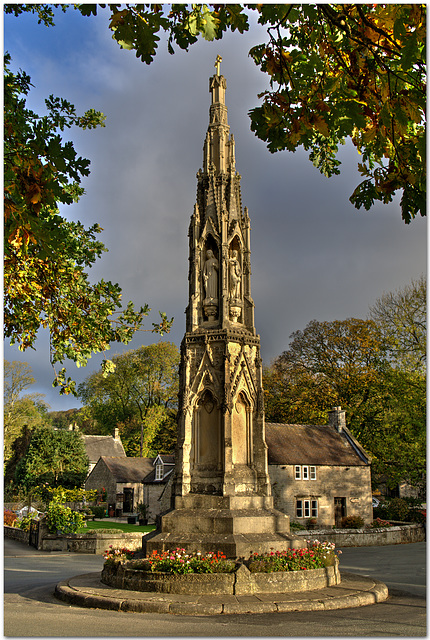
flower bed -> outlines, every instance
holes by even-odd
[[[263,593],[294,591],[304,591],[326,587],[340,582],[337,557],[332,543],[320,543],[316,540],[308,549],[295,549],[279,552],[275,551],[262,555],[252,554],[248,560],[243,562],[228,559],[220,553],[209,553],[204,556],[200,553],[188,554],[182,548],[172,552],[154,553],[148,557],[133,560],[133,552],[127,549],[109,549],[105,556],[106,560],[102,574],[102,582],[115,588],[164,593],[209,594],[231,594],[242,595],[256,592]]]

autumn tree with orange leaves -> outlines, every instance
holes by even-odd
[[[252,48],[249,53],[255,63],[270,79],[271,89],[260,94],[263,103],[250,111],[251,128],[272,152],[283,150],[294,151],[301,146],[309,152],[310,161],[327,177],[339,173],[338,147],[350,138],[361,156],[358,168],[362,178],[350,198],[355,207],[369,209],[376,202],[390,203],[397,191],[401,193],[401,216],[407,224],[417,215],[426,216],[425,192],[426,188],[426,52],[426,8],[424,4],[264,4],[251,5],[231,4],[198,5],[162,4],[78,4],[72,6],[87,17],[106,12],[109,19],[108,27],[120,47],[134,52],[147,65],[153,61],[163,34],[167,35],[167,48],[173,54],[175,46],[185,50],[199,39],[219,40],[228,29],[240,34],[248,30],[252,13],[267,30],[266,41]],[[18,15],[24,11],[35,11],[43,24],[53,24],[53,5],[6,5],[6,12]],[[61,5],[63,12],[71,5]]]

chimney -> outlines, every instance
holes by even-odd
[[[329,412],[328,416],[328,420],[329,426],[333,427],[338,433],[342,433],[343,430],[346,426],[345,411],[342,411],[340,405],[339,407],[335,407]]]
[[[119,430],[116,426],[113,430],[112,434],[114,439],[117,440],[119,440],[120,439]]]

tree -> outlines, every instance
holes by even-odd
[[[89,160],[78,157],[72,142],[62,142],[61,132],[74,126],[84,129],[104,126],[104,115],[91,109],[80,117],[70,102],[51,95],[46,101],[47,115],[39,116],[26,108],[26,97],[30,89],[30,77],[23,72],[13,73],[9,70],[10,56],[6,55],[4,82],[4,182],[5,186],[4,271],[4,314],[5,336],[22,351],[33,347],[40,327],[48,329],[50,338],[50,356],[52,367],[68,358],[79,366],[85,365],[92,354],[109,349],[111,343],[128,343],[136,330],[140,329],[149,309],[147,305],[135,311],[131,302],[122,310],[120,286],[103,280],[91,285],[87,271],[106,248],[95,237],[103,230],[97,224],[86,230],[80,222],[70,222],[59,214],[58,205],[75,203],[83,193],[81,178],[89,174]],[[63,369],[55,372],[54,386],[60,386],[60,393],[75,393],[75,384]],[[162,322],[154,330],[168,330],[170,324],[162,313]],[[105,359],[103,366],[107,372],[114,365]]]
[[[285,149],[292,151],[301,146],[310,151],[310,159],[323,174],[329,176],[339,173],[338,146],[350,137],[360,154],[359,172],[364,178],[356,188],[350,199],[354,206],[369,209],[375,201],[391,202],[396,191],[402,191],[401,206],[402,218],[407,224],[418,214],[425,216],[426,162],[425,144],[426,72],[425,67],[426,7],[422,4],[262,4],[254,5],[227,4],[221,5],[150,5],[146,4],[106,5],[73,5],[85,16],[96,15],[100,7],[110,12],[109,28],[121,48],[135,51],[137,57],[147,64],[153,62],[162,32],[168,35],[168,51],[174,53],[173,44],[185,50],[201,37],[207,40],[221,39],[227,29],[241,33],[249,29],[249,15],[256,11],[259,23],[267,28],[267,41],[250,49],[250,54],[256,64],[270,77],[271,90],[262,92],[263,104],[250,112],[252,130],[274,152]],[[52,5],[6,5],[6,12],[18,15],[24,11],[37,12],[40,22],[52,26],[54,17]]]
[[[311,321],[304,330],[292,334],[289,349],[282,353],[265,373],[266,411],[266,421],[313,423],[326,423],[328,409],[341,405],[346,411],[347,424],[353,434],[372,457],[373,478],[383,474],[391,488],[404,481],[423,487],[425,483],[425,458],[426,410],[425,377],[422,372],[406,370],[393,361],[390,346],[377,323],[371,320],[349,319],[343,321],[323,322]]]
[[[393,361],[397,367],[411,371],[417,370],[424,373],[426,365],[426,321],[427,317],[426,282],[426,276],[422,275],[418,280],[412,280],[411,284],[394,292],[385,293],[370,309],[370,318],[377,323],[382,331],[391,351]]]
[[[17,466],[16,473],[16,482],[23,485],[28,489],[43,483],[47,483],[54,487],[62,486],[66,488],[78,487],[82,485],[88,472],[88,457],[85,450],[84,441],[78,431],[55,431],[51,428],[38,429],[33,433],[27,451]]]
[[[12,457],[14,443],[20,436],[24,427],[31,429],[40,426],[45,426],[49,424],[49,419],[47,415],[47,407],[43,400],[42,394],[30,394],[22,395],[25,390],[35,382],[31,368],[27,363],[16,361],[10,362],[4,359],[4,460],[8,461]]]
[[[137,455],[137,444],[140,438],[139,453],[142,456],[151,450],[151,443],[166,421],[172,423],[172,417],[177,405],[179,353],[175,344],[168,342],[159,342],[114,356],[115,370],[104,377],[101,371],[91,374],[79,387],[78,392],[86,407],[87,412],[98,424],[102,432],[111,432],[112,426],[119,425],[121,436],[124,440],[130,455]]]

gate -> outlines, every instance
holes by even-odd
[[[38,548],[39,536],[39,521],[37,520],[31,520],[30,522],[29,539],[29,545],[35,547],[36,549]]]

